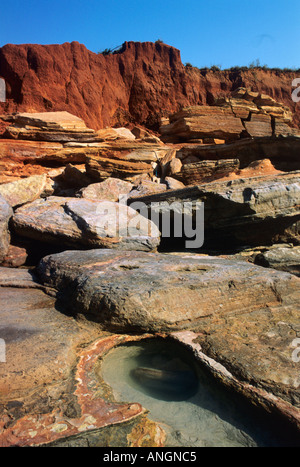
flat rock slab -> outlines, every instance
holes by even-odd
[[[239,380],[265,390],[298,408],[298,422],[300,427],[300,386],[299,363],[297,355],[299,355],[300,329],[299,306],[268,306],[264,309],[254,309],[249,313],[245,313],[238,316],[229,315],[225,317],[220,315],[214,319],[204,318],[198,330],[200,334],[195,342],[199,343],[204,354],[220,363]],[[300,294],[300,289],[298,285],[298,302]]]
[[[0,139],[0,157],[1,163],[4,159],[8,163],[9,161],[20,162],[25,162],[27,161],[34,162],[40,158],[46,157],[62,149],[63,149],[63,145],[59,143],[42,142],[28,141],[18,140],[4,139]]]
[[[5,129],[5,137],[16,139],[25,139],[29,140],[62,142],[77,141],[92,141],[96,140],[97,134],[94,130],[87,128],[83,120],[67,112],[64,111],[60,112],[25,113],[5,116],[5,120],[12,122],[12,125]]]
[[[296,276],[272,269],[267,269],[244,262],[222,259],[214,257],[179,254],[147,254],[140,252],[119,252],[108,250],[95,250],[83,252],[66,252],[44,258],[40,263],[38,273],[44,283],[58,289],[74,315],[86,315],[89,321],[99,322],[106,329],[113,329],[119,332],[164,332],[193,331],[204,353],[221,364],[240,381],[262,388],[295,406],[300,407],[298,364],[293,359],[295,339],[300,337],[299,305],[300,301],[300,280]]]
[[[92,250],[88,251],[70,251],[48,256],[40,262],[38,273],[43,283],[62,291],[74,314],[84,315],[108,328],[122,332],[132,330],[156,332],[198,328],[204,318],[214,320],[223,317],[245,315],[254,311],[264,314],[269,309],[281,310],[284,316],[291,309],[295,312],[299,310],[300,282],[298,278],[290,274],[274,270],[269,270],[243,262],[234,262],[230,260],[181,254],[171,255],[137,252],[119,252],[111,250]]]
[[[28,271],[15,270],[15,275],[11,272],[5,287],[3,279],[10,272],[0,267],[0,314],[1,318],[0,331],[1,358],[0,365],[0,447],[45,445],[70,438],[69,445],[89,444],[89,437],[94,436],[94,444],[103,442],[103,447],[122,439],[122,446],[132,446],[132,436],[137,446],[142,446],[146,441],[151,442],[153,446],[163,446],[164,432],[157,425],[146,418],[145,411],[141,405],[136,403],[115,403],[107,385],[102,384],[96,371],[99,356],[115,345],[136,338],[128,336],[107,336],[91,325],[76,322],[73,318],[64,314],[62,309],[57,307],[56,300],[35,288],[36,284]],[[97,430],[121,424],[120,430],[115,429],[110,437],[101,431],[97,441]],[[22,283],[22,289],[8,286],[19,281]],[[123,422],[130,422],[130,429],[123,428]]]
[[[0,267],[0,287],[6,287],[29,288],[39,288],[44,287],[38,283],[37,278],[33,272],[25,268],[19,269],[14,269],[7,267]]]
[[[26,125],[35,126],[40,128],[63,129],[79,130],[86,129],[86,126],[83,120],[65,111],[59,112],[52,112],[30,113],[32,112],[24,113],[18,113],[11,115],[6,116],[6,120],[14,123],[19,126]]]
[[[0,331],[0,338],[4,340],[6,345],[6,363],[0,363],[0,384],[1,402],[24,396],[34,389],[41,388],[46,384],[61,382],[69,377],[76,358],[76,347],[81,341],[83,334],[87,339],[88,333],[83,331],[82,335],[79,327],[74,320],[64,315],[55,309],[55,299],[34,287],[30,287],[30,278],[27,283],[22,284],[23,288],[5,287],[0,287],[1,320]]]
[[[160,233],[156,226],[131,208],[124,205],[107,201],[101,201],[73,198],[50,197],[45,200],[41,199],[17,209],[12,221],[15,230],[19,235],[45,242],[81,248],[86,247],[129,249],[135,249],[144,251],[155,250],[160,243]]]

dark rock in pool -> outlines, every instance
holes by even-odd
[[[190,370],[182,370],[174,371],[143,367],[139,367],[131,370],[131,376],[146,390],[150,390],[153,395],[156,395],[163,399],[166,396],[172,398],[176,397],[177,398],[184,399],[191,396],[197,390],[197,378],[194,372]]]

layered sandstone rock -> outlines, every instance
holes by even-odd
[[[219,144],[218,139],[222,139],[228,142],[245,137],[269,137],[273,135],[278,135],[291,136],[295,134],[300,135],[299,131],[291,128],[292,114],[290,110],[267,95],[251,92],[244,88],[239,88],[229,97],[218,99],[210,106],[199,106],[187,107],[176,113],[169,116],[168,120],[164,119],[160,129],[163,141],[175,143],[190,141]]]
[[[245,168],[251,163],[258,160],[269,159],[277,170],[291,171],[300,169],[299,153],[300,147],[300,138],[295,136],[289,136],[287,137],[261,137],[250,139],[247,138],[227,144],[217,145],[211,145],[187,144],[179,147],[175,154],[176,158],[180,159],[183,165],[186,163],[208,160],[235,159],[239,159],[241,169]]]
[[[242,169],[239,168],[241,162],[237,159],[221,159],[217,161],[212,160],[206,161],[187,163],[181,165],[181,170],[174,174],[173,176],[185,182],[182,186],[176,188],[182,188],[186,185],[196,185],[200,183],[205,183],[219,180],[228,181],[240,178],[249,178],[268,175],[276,175],[284,172],[275,169],[275,168],[269,159],[255,160],[246,167]],[[187,158],[186,161],[190,159],[191,158]]]
[[[12,115],[2,116],[3,120],[13,123],[17,127],[23,128],[30,127],[39,128],[42,130],[50,130],[65,131],[69,130],[74,131],[83,131],[87,130],[90,131],[86,126],[83,120],[65,111],[59,112],[53,112],[49,112],[36,113],[32,112],[22,113],[16,113]]]
[[[49,171],[48,166],[43,165],[45,160],[49,161],[48,165],[51,165],[55,159],[56,152],[62,149],[63,145],[59,143],[55,143],[4,139],[0,139],[0,183],[6,183],[30,176],[35,175],[40,175]]]
[[[272,136],[273,132],[272,127],[272,123],[270,115],[260,114],[252,114],[251,117],[250,121],[245,121],[244,125],[248,134],[252,137],[267,137]]]
[[[29,162],[29,161],[33,163],[39,159],[55,153],[57,151],[62,149],[63,145],[59,143],[55,143],[38,141],[29,141],[5,139],[0,139],[0,160],[6,160],[20,162]]]
[[[291,172],[246,178],[239,178],[228,181],[217,181],[196,186],[187,187],[180,190],[174,190],[163,193],[140,197],[135,199],[146,204],[150,212],[146,215],[150,218],[160,212],[165,213],[173,212],[175,208],[173,203],[183,211],[185,203],[191,203],[192,207],[191,216],[196,221],[199,203],[204,203],[204,217],[205,239],[206,245],[211,244],[219,250],[221,241],[222,247],[237,245],[260,245],[283,241],[291,241],[298,244],[300,240],[299,233],[299,227],[300,213],[299,209],[300,193],[299,172]]]
[[[163,142],[174,142],[187,141],[205,138],[207,137],[224,139],[228,141],[238,139],[244,130],[241,120],[235,117],[231,110],[215,106],[197,106],[185,108],[179,112],[169,117],[170,121],[170,125],[163,125],[160,130]]]
[[[5,139],[0,139],[0,184],[31,175],[38,175],[51,172],[54,167],[65,167],[69,164],[75,165],[82,165],[91,159],[91,163],[87,166],[93,165],[93,159],[98,169],[91,170],[93,177],[89,182],[97,180],[103,180],[111,175],[121,178],[139,175],[146,173],[152,174],[159,159],[165,155],[169,148],[161,144],[156,143],[138,142],[122,139],[92,143],[57,143],[42,141],[32,141]]]
[[[160,234],[155,225],[130,208],[124,205],[107,201],[97,201],[85,199],[56,197],[50,197],[46,199],[39,199],[16,210],[12,222],[14,230],[18,235],[45,242],[68,246],[74,246],[78,248],[89,247],[127,249],[134,249],[147,251],[156,249],[160,241]]]
[[[281,121],[288,123],[292,123],[293,116],[290,108],[277,101],[269,95],[258,92],[254,92],[249,89],[242,87],[232,92],[230,97],[224,97],[216,100],[216,105],[219,105],[223,107],[231,107],[236,116],[246,121],[252,116],[256,114],[277,118]]]
[[[97,134],[94,130],[87,128],[83,120],[67,112],[45,112],[41,113],[19,113],[1,117],[13,124],[5,129],[4,137],[8,138],[26,140],[38,141],[57,142],[61,143],[66,142],[88,142],[97,141]]]
[[[129,181],[133,181],[136,176],[144,174],[151,174],[153,170],[151,163],[143,162],[138,162],[125,160],[108,152],[104,153],[102,152],[100,156],[99,152],[96,157],[90,156],[86,158],[86,171],[88,176],[94,180],[102,181],[108,178],[120,178]]]
[[[181,170],[172,175],[179,180],[185,183],[185,185],[196,185],[200,183],[204,183],[228,176],[229,174],[237,172],[240,164],[238,159],[228,159],[230,160],[223,159],[225,160],[213,161],[204,161],[191,163],[182,165]]]
[[[121,143],[111,144],[103,143],[102,149],[91,149],[86,152],[86,169],[87,175],[97,181],[102,181],[110,177],[123,179],[127,181],[133,181],[136,176],[147,174],[153,175],[158,162],[166,153],[169,149],[168,147],[155,144],[146,144],[145,143]]]

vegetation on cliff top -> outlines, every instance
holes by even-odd
[[[269,67],[267,64],[261,65],[259,59],[252,62],[247,66],[235,66],[228,68],[222,69],[221,65],[213,65],[210,67],[203,67],[201,68],[194,66],[189,62],[185,63],[185,68],[193,68],[197,69],[201,71],[207,71],[218,72],[222,71],[239,72],[246,72],[250,70],[256,70],[271,71],[279,73],[294,72],[300,72],[300,68],[289,68]]]

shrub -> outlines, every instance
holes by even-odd
[[[108,55],[112,53],[112,49],[107,48],[102,51],[97,53],[99,54]]]
[[[210,70],[214,72],[216,72],[221,71],[221,70],[220,66],[216,65],[212,65],[214,66],[211,66]]]

